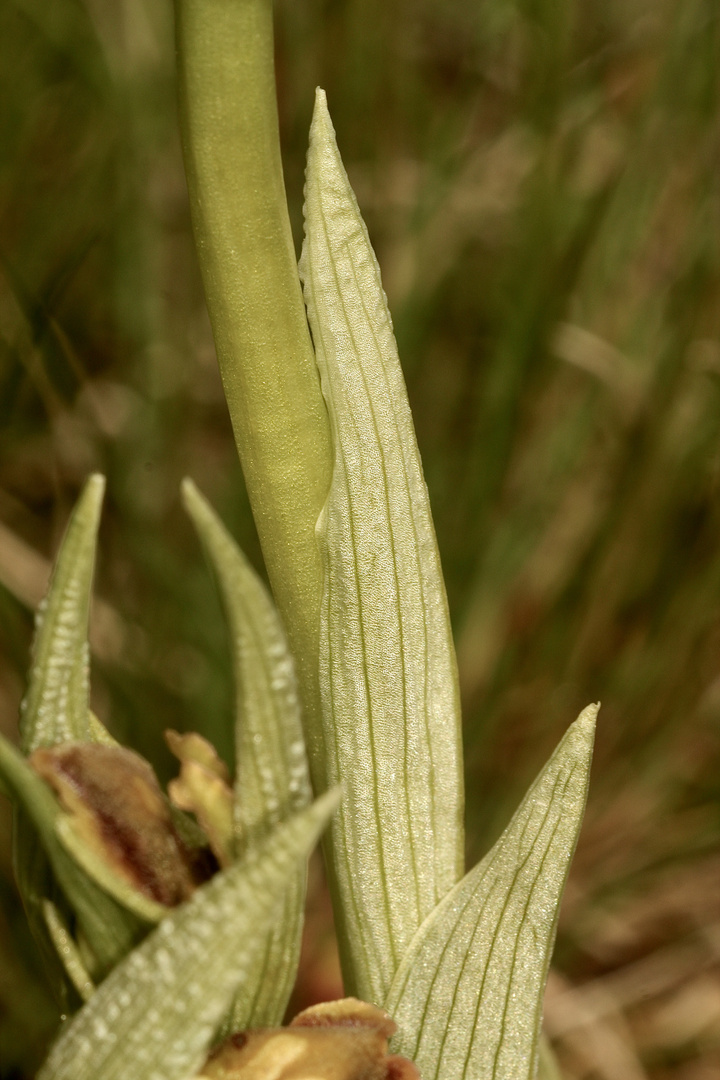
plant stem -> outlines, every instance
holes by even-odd
[[[329,486],[331,470],[330,435],[302,299],[285,195],[280,152],[273,55],[272,0],[175,0],[181,128],[196,245],[228,407],[271,585],[293,649],[303,698],[308,746],[316,786],[324,786],[317,683],[317,659],[321,568],[313,531]]]

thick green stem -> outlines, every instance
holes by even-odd
[[[317,682],[317,654],[321,569],[313,531],[330,483],[331,459],[329,428],[303,305],[287,208],[280,154],[273,53],[272,0],[176,0],[176,15],[181,125],[196,244],[222,376],[240,458],[272,588],[294,651],[304,701],[309,748],[316,784],[323,785]]]

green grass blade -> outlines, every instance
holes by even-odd
[[[48,594],[37,615],[36,628],[28,690],[22,706],[20,727],[22,751],[28,754],[38,747],[91,739],[89,715],[89,665],[88,624],[98,525],[105,485],[104,477],[95,473],[87,482],[70,519],[55,565]]]
[[[232,635],[236,694],[235,753],[235,805],[241,851],[266,836],[275,826],[309,803],[312,795],[300,716],[300,707],[292,660],[279,616],[266,589],[208,503],[188,479],[183,483],[183,498],[218,577]],[[264,962],[255,987],[246,980],[234,1012],[248,1014],[252,1026],[274,1026],[281,1022],[295,980],[301,944],[307,871],[303,864],[287,888],[282,915],[269,931]]]
[[[334,888],[340,899],[344,966],[349,989],[370,1000],[382,1000],[412,935],[462,873],[462,792],[460,727],[455,658],[439,558],[409,406],[377,262],[339,155],[323,92],[318,90],[310,137],[306,180],[305,239],[300,267],[323,390],[330,415],[335,457],[330,494],[317,526],[324,571],[320,671],[326,758],[331,782],[342,780],[346,792],[331,833]]]
[[[220,873],[162,921],[155,931],[105,980],[79,1014],[63,1029],[37,1079],[43,1080],[186,1080],[198,1071],[235,990],[246,977],[252,979],[267,928],[277,916],[285,885],[295,876],[297,863],[306,858],[339,801],[335,790],[296,815],[249,852],[245,860]]]
[[[424,1080],[535,1080],[543,996],[555,933],[559,905],[584,812],[598,706],[589,706],[573,724],[530,789],[511,822],[492,850],[449,894],[421,928],[403,960],[384,1004],[400,1027],[392,1049],[415,1060]]]

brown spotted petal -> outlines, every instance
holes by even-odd
[[[213,1053],[197,1080],[419,1080],[417,1069],[408,1059],[387,1053],[389,1038],[397,1028],[388,1014],[372,1005],[352,998],[312,1006],[297,1016],[287,1028],[242,1033],[232,1036]]]
[[[195,860],[178,835],[153,770],[142,757],[122,747],[87,743],[68,743],[35,750],[29,760],[34,769],[55,791],[74,833],[115,873],[147,899],[165,907],[177,905],[188,898],[198,883],[194,869]]]

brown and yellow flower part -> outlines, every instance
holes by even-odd
[[[420,1080],[416,1066],[406,1058],[388,1053],[388,1040],[397,1029],[389,1014],[374,1006],[353,997],[312,1006],[297,1015],[288,1027],[239,1033],[232,1036],[213,1052],[197,1080],[331,1080]]]

